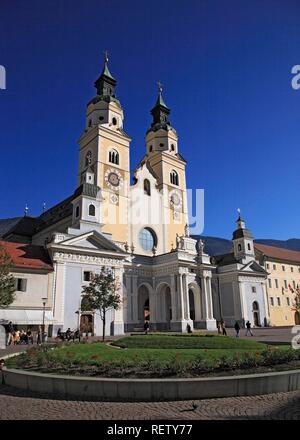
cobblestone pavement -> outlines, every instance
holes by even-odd
[[[164,419],[168,420],[185,419],[212,420],[255,419],[288,420],[300,420],[300,391],[259,396],[200,400],[195,402],[198,407],[193,411],[192,406],[193,401],[120,403],[114,402],[100,402],[73,400],[62,400],[48,396],[42,396],[36,393],[19,390],[0,384],[0,420],[39,420],[43,419],[52,420],[120,420],[124,419],[133,420],[151,420]]]

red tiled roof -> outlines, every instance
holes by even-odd
[[[0,247],[2,246],[10,256],[13,262],[13,266],[17,268],[21,268],[44,269],[53,270],[51,260],[47,251],[44,247],[35,245],[28,244],[3,241],[0,241]]]
[[[261,244],[255,243],[255,249],[256,249],[264,254],[268,257],[273,258],[279,260],[292,261],[290,262],[300,263],[300,252],[277,247],[270,246]]]

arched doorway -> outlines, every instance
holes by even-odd
[[[194,293],[192,289],[189,289],[189,301],[190,315],[190,319],[194,321],[195,321],[195,308]]]
[[[171,295],[170,288],[171,287],[167,286],[164,293],[165,297],[165,316],[168,328],[169,329],[170,329],[172,317],[172,312],[171,299]]]
[[[83,298],[81,302],[80,313],[80,332],[85,333],[89,333],[93,335],[94,335],[94,313],[89,309],[89,305],[87,300]]]
[[[259,308],[258,302],[256,301],[255,301],[253,303],[253,318],[254,326],[260,326]]]
[[[158,324],[158,329],[165,330],[170,330],[171,326],[171,320],[173,319],[172,312],[172,300],[170,286],[166,283],[161,283],[156,290],[156,321]]]
[[[140,324],[144,325],[145,321],[150,321],[150,310],[149,295],[149,291],[146,285],[142,284],[138,289],[138,319]]]
[[[200,286],[195,282],[189,284],[188,288],[189,300],[190,318],[194,323],[194,328],[201,328],[202,313],[201,292]]]
[[[94,333],[94,315],[90,313],[82,313],[80,317],[80,332],[85,333],[89,333],[93,335]]]
[[[300,312],[298,311],[295,312],[295,318],[294,316],[295,320],[295,325],[300,325]]]

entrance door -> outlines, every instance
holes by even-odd
[[[295,314],[295,325],[300,325],[300,312],[296,311]]]
[[[144,307],[144,322],[149,322],[150,320],[150,311],[149,304],[149,300],[148,298],[145,302]]]
[[[93,314],[81,314],[80,321],[80,332],[85,333],[91,333],[93,336],[94,332],[94,319]]]
[[[253,318],[254,324],[256,327],[260,326],[259,310],[259,306],[257,302],[255,300],[253,303]]]

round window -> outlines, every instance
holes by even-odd
[[[157,239],[155,234],[153,230],[149,228],[145,228],[141,230],[139,234],[139,240],[140,244],[145,251],[150,251],[154,248],[153,247],[157,245]]]

